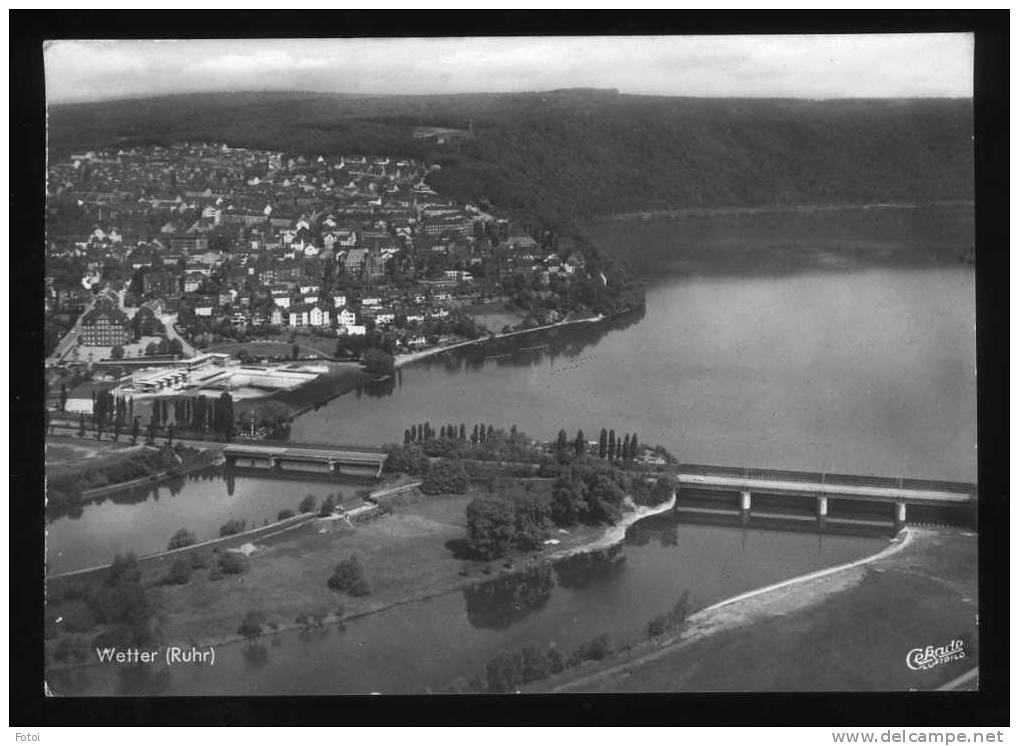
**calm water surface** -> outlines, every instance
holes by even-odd
[[[972,271],[962,268],[807,273],[766,279],[680,276],[662,280],[648,288],[646,314],[610,328],[580,325],[533,337],[530,350],[494,347],[453,351],[404,367],[394,385],[372,395],[343,396],[294,422],[293,440],[397,442],[414,422],[514,424],[535,437],[552,438],[561,427],[595,437],[602,427],[638,433],[642,442],[663,444],[684,461],[743,466],[969,480],[976,480],[976,415],[974,283]]]
[[[367,483],[363,481],[312,482],[253,476],[224,477],[219,469],[208,472],[165,482],[148,489],[116,493],[99,502],[83,504],[75,511],[51,517],[47,526],[47,548],[48,572],[52,574],[106,564],[118,553],[133,552],[140,555],[164,551],[174,533],[181,528],[188,528],[199,542],[216,538],[222,525],[232,519],[242,519],[250,529],[274,521],[283,509],[295,510],[307,494],[314,494],[319,504],[329,495],[342,494],[348,501]]]

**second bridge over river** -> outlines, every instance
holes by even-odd
[[[819,519],[826,519],[836,506],[841,515],[861,512],[892,520],[896,526],[904,526],[911,511],[927,519],[933,515],[948,515],[975,523],[977,486],[969,483],[914,479],[729,467],[698,464],[679,464],[676,475],[682,495],[698,495],[710,502],[715,499],[724,503],[738,499],[738,508],[741,513],[749,515],[755,510],[755,495],[763,502],[773,503],[778,500],[787,505],[810,508]]]
[[[382,449],[365,446],[347,446],[304,443],[291,443],[276,445],[264,445],[252,443],[231,444],[224,447],[223,454],[228,464],[232,466],[240,462],[264,462],[272,470],[282,470],[288,467],[297,467],[311,465],[319,465],[327,467],[330,473],[338,474],[351,472],[361,474],[368,470],[377,478],[381,476],[387,455]]]

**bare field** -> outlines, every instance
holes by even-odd
[[[483,325],[492,333],[501,333],[506,326],[514,327],[523,322],[525,316],[522,312],[504,309],[504,302],[469,304],[461,307],[462,311],[473,318],[476,322]]]

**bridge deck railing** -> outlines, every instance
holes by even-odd
[[[825,474],[825,483],[836,485],[855,486],[865,486],[885,488],[898,488],[901,482],[895,478],[861,475],[833,474]]]
[[[907,478],[902,480],[903,487],[907,489],[934,490],[940,491],[976,494],[977,488],[975,484],[946,481],[914,479]]]
[[[304,442],[299,442],[279,440],[259,439],[261,440],[235,440],[230,445],[294,449],[352,451],[356,452],[385,454],[386,450],[378,446],[359,444]]]
[[[681,473],[698,474],[708,476],[720,476],[737,478],[746,476],[746,469],[737,467],[713,466],[697,464],[678,464],[677,469]]]
[[[908,490],[927,490],[965,494],[976,494],[975,484],[940,480],[932,480],[844,474],[756,468],[747,468],[684,463],[677,466],[678,471],[685,474],[749,479],[828,484],[833,485],[884,488],[900,488]]]
[[[823,481],[823,475],[820,473],[814,473],[785,470],[766,469],[758,468],[751,468],[746,470],[748,477],[755,479],[785,481],[812,483],[819,483]]]

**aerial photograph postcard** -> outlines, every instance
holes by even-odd
[[[46,169],[45,304],[45,691],[56,697],[134,696],[977,691],[979,667],[973,34],[966,33],[52,40],[45,43]]]

